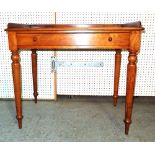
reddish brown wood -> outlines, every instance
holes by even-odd
[[[58,49],[63,47],[63,50],[66,46],[67,48],[69,47],[71,48],[76,45],[76,48],[82,48],[79,46],[82,46],[86,48],[98,48],[100,45],[100,48],[105,48],[109,49],[114,48],[116,49],[121,48],[127,48],[129,47],[130,39],[130,33],[103,33],[99,34],[93,33],[83,33],[69,34],[71,33],[65,34],[67,33],[57,34],[50,33],[48,34],[17,34],[17,45],[21,48],[29,47],[34,46],[37,48],[39,48],[39,46],[44,46],[44,48],[56,48]]]
[[[130,38],[130,42],[129,55],[128,60],[129,62],[127,66],[127,81],[126,92],[126,96],[125,113],[125,121],[124,119],[125,125],[125,134],[128,134],[129,130],[129,127],[131,123],[132,110],[133,106],[133,100],[135,85],[136,75],[137,65],[136,67],[137,59],[137,55],[140,48],[140,44],[141,32],[139,31],[131,31]]]
[[[32,66],[34,90],[35,101],[37,101],[37,56],[35,50],[40,49],[115,49],[116,51],[115,69],[114,92],[114,105],[117,105],[119,79],[121,59],[121,49],[125,49],[129,50],[129,60],[127,72],[127,86],[126,95],[125,118],[125,133],[128,134],[129,128],[131,121],[132,108],[136,74],[136,67],[137,53],[140,48],[140,37],[141,31],[145,29],[142,27],[140,22],[134,22],[136,23],[122,24],[111,24],[77,25],[33,25],[19,24],[9,23],[6,31],[8,31],[9,48],[12,52],[12,59],[13,63],[12,66],[14,83],[15,97],[16,106],[17,114],[17,118],[19,122],[20,129],[22,125],[22,113],[21,100],[20,67],[18,49],[33,49],[32,54]]]
[[[18,31],[24,30],[29,31],[42,31],[40,32],[47,31],[58,31],[58,33],[62,31],[69,32],[67,31],[71,31],[73,32],[75,30],[79,32],[87,32],[91,30],[91,33],[94,29],[95,33],[97,31],[108,31],[108,33],[111,29],[113,31],[116,30],[120,30],[121,32],[125,30],[126,32],[126,30],[130,31],[135,30],[140,31],[145,29],[142,26],[140,21],[131,23],[123,24],[86,24],[88,25],[84,24],[80,25],[76,24],[77,25],[73,24],[36,24],[30,25],[26,24],[8,23],[8,25],[6,31],[11,31],[9,30]]]
[[[128,134],[129,130],[129,128],[131,121],[132,110],[133,106],[133,102],[134,90],[135,86],[136,72],[137,68],[136,64],[137,60],[137,53],[133,51],[130,51],[128,59],[129,61],[127,68],[127,84],[126,97],[125,112],[125,134]]]
[[[115,59],[115,64],[114,79],[114,88],[113,103],[115,107],[117,104],[118,96],[119,82],[120,74],[121,60],[121,50],[116,50]]]
[[[38,94],[37,90],[38,92],[37,81],[37,55],[36,50],[32,49],[31,60],[32,58],[32,69],[33,83],[33,87],[34,93],[33,93],[35,101],[36,104],[37,102],[37,98]]]
[[[20,57],[18,51],[12,51],[12,57],[11,55],[12,63],[12,72],[13,76],[14,90],[15,97],[16,109],[17,116],[16,117],[18,121],[18,124],[19,128],[22,128],[22,118],[23,118],[22,114],[22,110],[21,95],[21,74],[20,61]]]

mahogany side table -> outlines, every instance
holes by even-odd
[[[21,91],[21,70],[19,50],[28,49],[32,51],[31,57],[32,61],[33,85],[35,102],[37,102],[38,91],[37,88],[37,55],[36,51],[40,49],[44,50],[47,49],[61,50],[66,49],[70,50],[73,49],[89,50],[87,49],[96,50],[102,50],[107,49],[116,51],[115,58],[114,88],[114,93],[113,98],[114,106],[117,106],[118,93],[119,79],[120,75],[121,57],[121,52],[123,48],[129,51],[127,70],[126,98],[125,107],[125,120],[124,118],[125,126],[125,134],[128,134],[129,128],[131,122],[131,118],[133,106],[133,99],[135,84],[137,66],[136,68],[137,56],[140,46],[141,32],[145,29],[141,26],[141,22],[133,22],[135,23],[121,24],[103,24],[81,25],[71,25],[55,24],[57,25],[47,24],[31,25],[23,24],[9,23],[7,28],[8,36],[9,48],[11,52],[12,66],[12,70],[13,78],[16,109],[18,124],[19,128],[22,128],[22,120],[23,116],[22,114]]]

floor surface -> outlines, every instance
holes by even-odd
[[[101,141],[111,142],[120,141],[155,141],[155,97],[135,97],[134,102],[133,114],[132,121],[133,122],[130,127],[129,135],[127,137],[124,133],[124,121],[123,123],[124,115],[125,97],[121,97],[119,98],[117,107],[114,107],[112,101],[112,97],[82,97],[75,96],[70,99],[66,96],[60,96],[57,102],[51,101],[41,101],[40,99],[36,105],[33,101],[23,101],[23,112],[24,116],[22,129],[18,129],[17,122],[15,118],[15,110],[14,101],[0,100],[0,141],[28,141],[32,142],[37,141],[42,142],[40,141],[48,142],[46,141],[59,142],[70,142]]]

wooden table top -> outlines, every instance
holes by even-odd
[[[94,32],[117,31],[140,31],[144,30],[144,29],[141,24],[142,23],[138,21],[138,22],[123,24],[83,24],[81,25],[77,24],[31,24],[33,25],[27,24],[9,23],[8,24],[6,31],[69,31],[73,32],[76,31],[89,32]]]

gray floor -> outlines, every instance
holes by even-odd
[[[33,101],[23,101],[23,111],[24,115],[23,124],[23,129],[19,130],[17,127],[17,122],[15,118],[15,112],[14,101],[0,100],[0,141],[68,141],[109,141],[155,141],[155,97],[136,97],[134,103],[133,117],[129,135],[128,136],[124,135],[124,125],[123,121],[124,115],[124,104],[125,98],[120,96],[118,105],[115,109],[112,104],[112,97],[75,97],[71,98],[60,96],[57,102],[51,101],[38,101],[38,104],[35,105]]]

